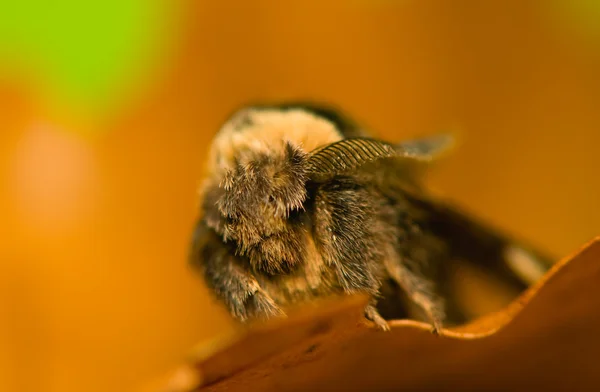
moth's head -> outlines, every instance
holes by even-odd
[[[206,223],[227,241],[231,240],[236,242],[241,253],[246,253],[266,240],[272,241],[290,230],[290,216],[301,210],[307,197],[306,184],[308,177],[309,153],[318,146],[340,140],[341,136],[334,124],[322,117],[299,109],[246,108],[237,112],[228,120],[215,137],[211,146],[209,161],[209,175],[205,184],[204,208]]]
[[[228,170],[219,185],[220,195],[215,205],[225,222],[222,232],[224,239],[232,239],[247,246],[254,245],[263,239],[285,230],[290,214],[301,209],[306,198],[306,170],[307,156],[305,152],[288,142],[281,142],[281,145],[267,152],[258,152],[244,155],[233,169]]]

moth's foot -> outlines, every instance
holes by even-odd
[[[266,292],[262,290],[258,290],[247,299],[246,304],[246,312],[251,316],[248,318],[255,320],[268,320],[274,318],[281,318],[286,317],[285,313]]]
[[[426,312],[430,322],[431,322],[431,330],[430,328],[431,333],[437,336],[441,335],[442,323],[440,317],[438,317],[436,313],[432,312]]]
[[[365,307],[364,315],[365,313],[365,318],[373,322],[376,328],[382,331],[390,331],[390,327],[387,321],[381,316],[377,310],[374,305],[369,305]]]
[[[413,297],[414,302],[418,304],[424,312],[426,317],[431,324],[431,332],[435,335],[439,336],[442,328],[442,322],[443,308],[438,304],[420,293],[416,293]]]

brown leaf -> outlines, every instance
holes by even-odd
[[[597,361],[600,341],[595,334],[600,328],[600,236],[585,246],[580,251],[556,264],[541,280],[503,310],[457,328],[443,330],[441,336],[432,335],[427,324],[406,320],[391,320],[391,333],[380,332],[369,326],[361,316],[366,299],[359,297],[347,298],[307,309],[289,318],[255,326],[244,332],[200,346],[186,365],[177,371],[177,377],[153,391],[251,391],[334,390],[530,390],[534,387],[549,389],[569,389],[580,390],[600,382]]]

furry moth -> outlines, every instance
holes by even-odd
[[[448,148],[452,139],[446,135],[394,143],[378,140],[338,110],[314,104],[288,103],[277,105],[248,106],[235,112],[225,123],[214,138],[209,151],[208,170],[201,189],[201,216],[194,231],[190,261],[202,274],[208,286],[234,317],[243,322],[284,315],[287,306],[327,295],[365,293],[372,299],[364,311],[365,317],[384,330],[390,328],[381,313],[385,301],[397,308],[408,302],[438,332],[445,317],[452,323],[459,323],[464,317],[453,307],[443,284],[450,260],[458,257],[485,267],[519,287],[524,287],[538,276],[520,274],[514,262],[534,264],[541,275],[552,263],[547,256],[482,224],[447,202],[431,197],[419,182],[421,168]]]

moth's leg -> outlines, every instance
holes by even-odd
[[[316,193],[315,200],[315,208],[313,216],[313,226],[315,242],[326,265],[335,271],[337,282],[345,292],[350,294],[359,292],[369,294],[372,299],[364,311],[365,317],[374,322],[379,329],[389,330],[389,326],[376,309],[376,300],[381,284],[377,273],[384,256],[381,236],[381,231],[377,231],[377,217],[373,205],[378,202],[372,198],[371,194],[352,179],[339,178],[321,186]]]
[[[341,287],[347,292],[365,291],[376,295],[380,284],[374,273],[373,264],[380,258],[381,250],[371,229],[374,217],[368,193],[351,179],[339,178],[320,186],[315,195],[312,222],[314,238],[318,250],[326,265],[335,271],[337,280]]]
[[[226,246],[216,234],[206,227],[204,223],[200,222],[195,233],[190,263],[201,271],[209,288],[214,292],[218,299],[224,302],[232,316],[243,322],[258,318],[266,318],[285,315],[284,313],[270,296],[262,289],[254,276],[244,265],[242,260],[233,254],[232,250]]]
[[[368,305],[364,309],[365,318],[373,322],[378,329],[385,331],[389,331],[390,329],[388,322],[380,315],[376,307],[376,300],[372,299]]]
[[[386,266],[390,275],[398,284],[415,304],[419,306],[423,311],[432,324],[434,333],[438,333],[442,326],[442,322],[444,311],[441,299],[434,294],[431,282],[415,273],[410,270],[399,262],[395,262],[387,261]]]

